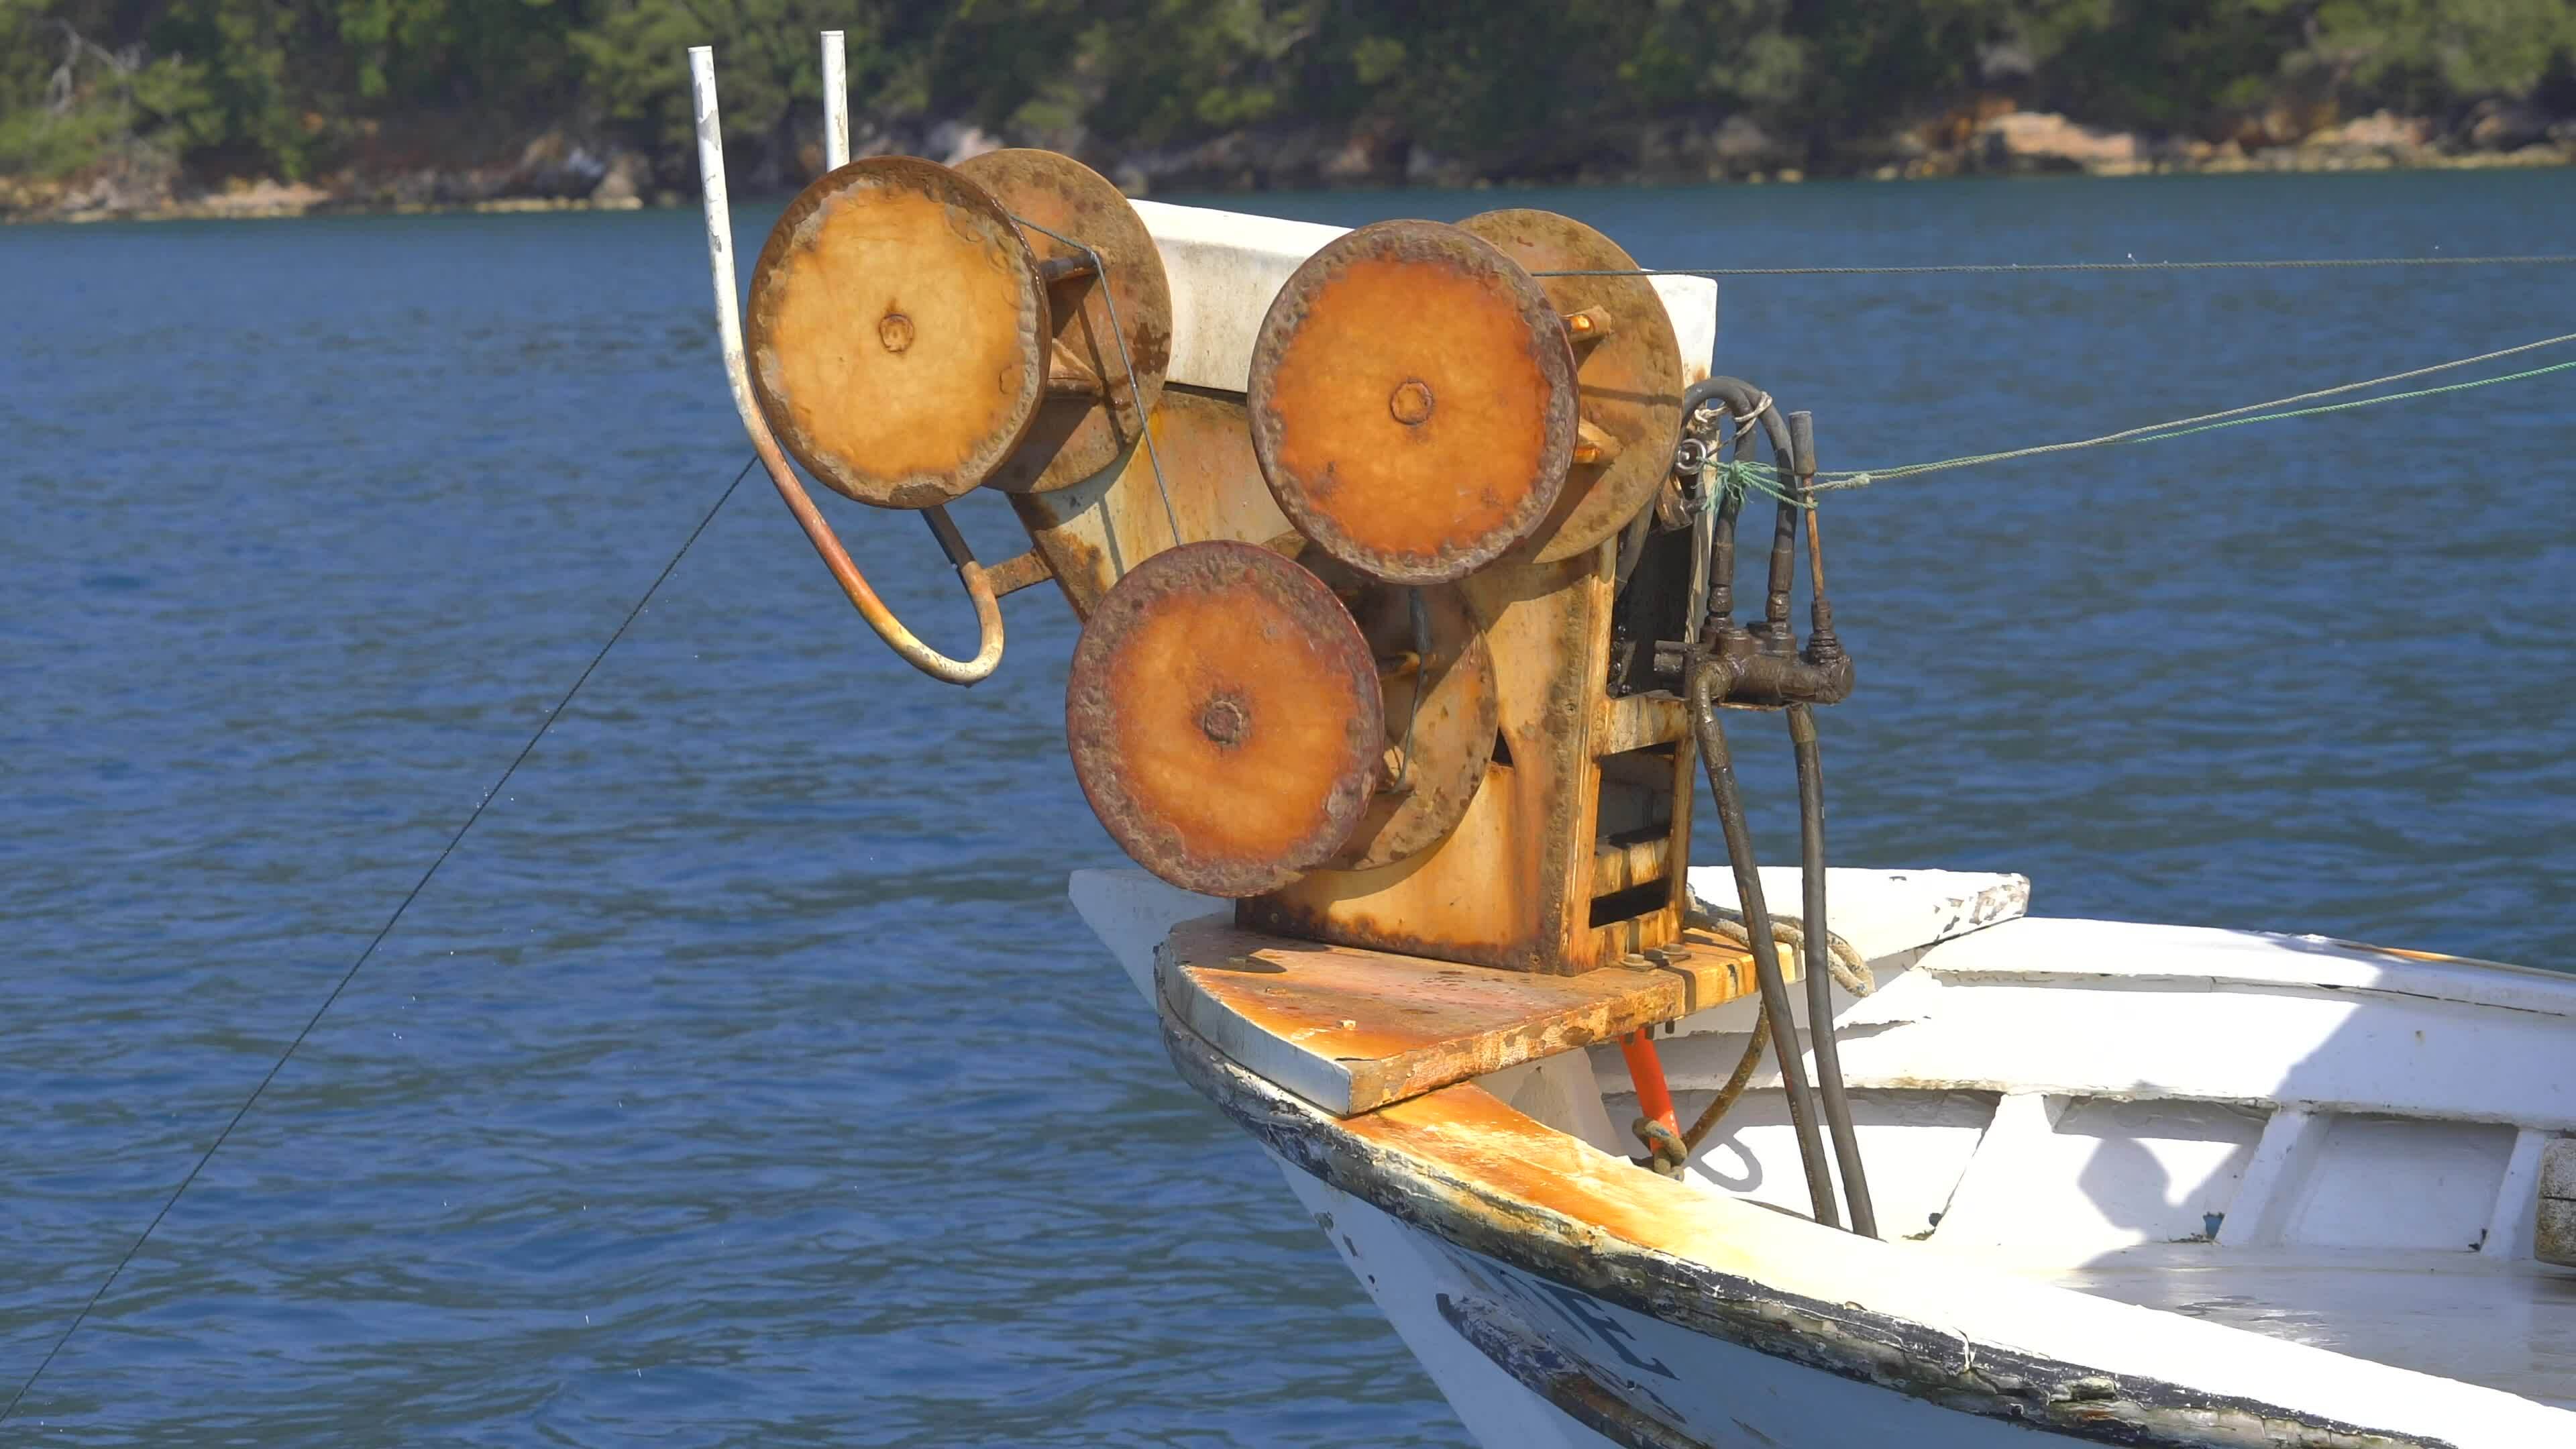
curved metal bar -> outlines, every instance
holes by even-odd
[[[1737,420],[1739,432],[1745,419],[1758,418],[1772,449],[1781,500],[1776,518],[1765,613],[1766,638],[1776,647],[1786,644],[1791,637],[1788,619],[1796,513],[1803,511],[1791,503],[1798,457],[1793,431],[1768,393],[1741,379],[1717,375],[1689,387],[1683,394],[1682,417],[1686,435],[1696,410],[1711,400],[1724,403]],[[1735,448],[1739,459],[1749,451],[1740,437]]]
[[[942,507],[923,510],[926,522],[956,568],[978,616],[979,650],[971,659],[957,660],[932,649],[903,625],[874,591],[786,461],[751,389],[741,326],[711,47],[688,50],[708,246],[724,364],[738,413],[757,454],[779,494],[853,607],[889,647],[920,671],[946,683],[969,686],[993,674],[1004,648],[1004,629],[996,592]]]
[[[1725,402],[1738,417],[1757,412],[1779,461],[1784,490],[1790,480],[1789,461],[1794,455],[1794,447],[1786,423],[1766,393],[1745,380],[1728,376],[1715,376],[1687,388],[1683,394],[1681,413],[1685,430],[1697,409],[1712,399]]]

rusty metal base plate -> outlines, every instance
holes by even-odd
[[[1158,954],[1158,987],[1166,1010],[1231,1059],[1328,1112],[1347,1117],[1500,1069],[1598,1042],[1732,1000],[1755,989],[1750,955],[1699,931],[1661,954],[1666,963],[1604,968],[1573,976],[1554,976],[1463,965],[1357,948],[1327,946],[1245,930],[1214,917],[1182,923]]]

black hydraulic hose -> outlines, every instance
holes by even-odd
[[[1816,1221],[1829,1227],[1842,1224],[1796,1040],[1794,1019],[1753,852],[1749,828],[1723,730],[1713,700],[1717,664],[1705,658],[1694,660],[1687,694],[1692,721],[1736,883],[1758,981]]]
[[[1874,1209],[1844,1084],[1832,1014],[1823,793],[1820,750],[1812,707],[1802,703],[1787,708],[1787,723],[1795,755],[1801,818],[1801,870],[1807,986],[1818,1089],[1841,1174],[1845,1199],[1855,1232],[1878,1237]],[[1809,654],[1818,660],[1840,651],[1832,630],[1812,486],[1817,464],[1812,414],[1800,410],[1787,415],[1799,493],[1807,535],[1813,615]],[[1788,601],[1775,576],[1772,612],[1784,632]]]
[[[1784,492],[1790,482],[1789,463],[1795,452],[1787,423],[1766,392],[1740,378],[1719,376],[1689,386],[1682,395],[1681,417],[1686,431],[1697,410],[1713,399],[1728,405],[1734,417],[1748,421],[1758,418],[1778,460]]]
[[[1878,1236],[1874,1209],[1846,1095],[1833,1022],[1825,860],[1823,792],[1819,746],[1811,706],[1796,703],[1787,708],[1788,726],[1794,749],[1801,819],[1801,865],[1805,982],[1818,1086],[1854,1231],[1873,1238]]]
[[[1722,490],[1716,504],[1710,543],[1705,598],[1701,602],[1703,614],[1696,634],[1701,646],[1706,649],[1714,637],[1711,629],[1731,626],[1735,536],[1742,500],[1741,494],[1733,490]],[[1728,446],[1739,459],[1749,446],[1749,434],[1739,429],[1731,434]]]
[[[1717,376],[1689,386],[1682,395],[1681,413],[1685,426],[1696,411],[1712,399],[1726,402],[1735,416],[1749,419],[1759,414],[1766,432],[1781,456],[1786,457],[1791,449],[1786,423],[1771,405],[1768,394],[1745,380],[1728,376]]]

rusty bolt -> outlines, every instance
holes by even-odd
[[[1202,711],[1198,723],[1201,730],[1211,742],[1229,748],[1240,745],[1249,732],[1249,719],[1242,701],[1230,695],[1220,695],[1209,702]]]

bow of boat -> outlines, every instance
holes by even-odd
[[[1837,872],[1836,891],[1882,990],[1838,1001],[1837,1031],[1891,1242],[1808,1222],[1776,1072],[1758,1076],[1678,1181],[1640,1168],[1613,1123],[1635,1112],[1609,1036],[1630,1022],[1586,1019],[1458,1063],[1455,1079],[1370,1102],[1333,1098],[1366,1076],[1282,1065],[1410,1048],[1401,1021],[1296,1018],[1292,996],[1230,1008],[1190,989],[1179,967],[1221,946],[1251,991],[1287,989],[1204,914],[1217,904],[1130,873],[1086,873],[1073,883],[1077,906],[1158,1006],[1166,1046],[1185,1078],[1257,1139],[1483,1444],[1984,1444],[2035,1430],[2070,1441],[2178,1445],[2523,1445],[2576,1442],[2576,1278],[2535,1258],[2551,1231],[2545,1165],[2576,1112],[2568,1058],[2576,985],[2564,976],[2302,938],[2021,917],[2018,878]],[[1657,1029],[1685,1109],[1740,1056],[1750,1003],[1675,1013]]]

